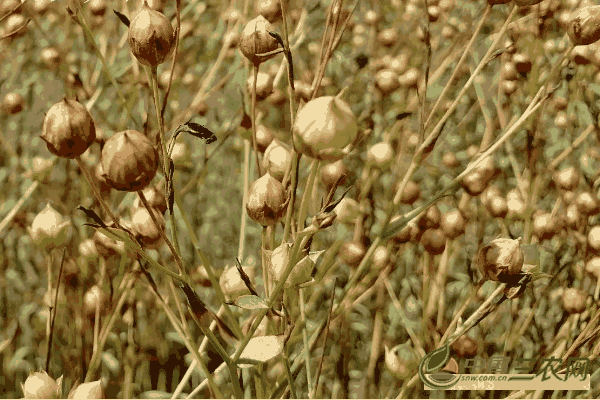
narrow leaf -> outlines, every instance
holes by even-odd
[[[92,219],[95,223],[104,228],[108,227],[107,226],[103,221],[97,214],[96,212],[90,209],[88,209],[80,205],[77,208],[77,209],[84,212],[88,218]]]
[[[255,295],[244,295],[237,298],[234,302],[230,303],[243,309],[253,310],[256,309],[265,309],[269,308],[265,301],[261,298]]]
[[[124,25],[129,28],[130,24],[128,17],[118,11],[113,9],[113,11]]]

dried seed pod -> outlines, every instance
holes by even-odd
[[[34,242],[43,249],[47,251],[61,246],[65,244],[70,223],[68,220],[64,220],[63,216],[59,213],[47,203],[46,207],[41,212],[37,214],[28,230],[29,233]]]
[[[49,69],[54,70],[59,67],[61,62],[61,58],[59,53],[57,49],[53,47],[46,47],[41,52],[41,59],[44,65]]]
[[[290,167],[292,159],[291,152],[284,146],[273,140],[264,153],[263,166],[272,176],[280,182],[282,182],[285,174],[286,169]]]
[[[278,41],[267,32],[274,30],[273,26],[261,15],[259,16],[247,23],[242,33],[239,44],[239,48],[243,55],[250,60],[253,64],[257,65],[275,56],[276,55],[260,56],[258,55],[266,53],[276,50],[278,47]]]
[[[256,131],[256,141],[259,152],[266,153],[267,148],[273,143],[274,134],[265,126],[261,124],[257,126]],[[280,145],[276,143],[280,147],[284,147]]]
[[[398,80],[401,87],[410,88],[416,87],[418,83],[420,76],[420,71],[416,67],[412,67],[399,76]]]
[[[341,178],[340,185],[342,185],[346,182],[350,172],[341,159],[332,163],[325,164],[321,169],[320,176],[322,184],[328,189],[331,188],[336,181]]]
[[[378,71],[375,77],[375,83],[377,88],[383,96],[386,96],[397,90],[400,86],[398,74],[392,69],[383,69]]]
[[[275,283],[278,283],[282,278],[286,268],[287,268],[290,261],[292,247],[292,243],[283,243],[273,250],[268,261],[269,271]],[[285,286],[287,288],[307,282],[311,279],[311,274],[314,268],[314,262],[307,256],[306,256],[294,266],[286,281]]]
[[[464,234],[466,226],[466,221],[462,213],[458,210],[454,210],[448,212],[443,215],[440,224],[441,229],[445,236],[452,240],[453,240]]]
[[[382,171],[389,169],[395,157],[393,146],[388,142],[380,142],[370,147],[367,153],[367,163],[376,167]]]
[[[150,207],[159,210],[163,214],[167,211],[167,204],[165,195],[161,189],[157,186],[151,186],[153,187],[148,187],[143,190],[143,193]],[[133,202],[133,209],[145,207],[140,200],[138,195]]]
[[[504,197],[494,196],[489,201],[487,207],[491,215],[497,218],[505,218],[508,212],[508,206],[507,202]]]
[[[136,15],[131,22],[129,28],[129,44],[132,52],[138,61],[142,64],[150,66],[156,66],[166,61],[171,55],[174,49],[176,34],[169,20],[161,12],[151,9],[145,0],[144,3]]]
[[[401,202],[405,204],[412,204],[418,200],[420,196],[420,190],[418,184],[410,179],[407,183],[403,192],[401,196]],[[399,186],[401,182],[399,182],[398,185]]]
[[[582,215],[579,210],[575,204],[570,204],[567,208],[566,214],[565,221],[570,228],[575,230],[579,230],[582,225],[583,221]]]
[[[590,192],[584,191],[579,194],[574,202],[581,213],[587,216],[591,216],[597,214],[600,208],[598,201]]]
[[[448,168],[456,168],[460,166],[461,165],[460,161],[458,161],[454,153],[450,152],[446,152],[442,157],[441,161],[444,166]]]
[[[557,186],[561,189],[571,191],[577,188],[580,178],[579,174],[575,168],[572,166],[563,169],[556,173],[554,177],[554,180]]]
[[[21,387],[24,394],[24,398],[29,399],[58,399],[62,397],[62,383],[63,375],[56,380],[52,379],[44,370],[40,372],[34,372],[29,375],[24,384],[21,382]]]
[[[391,256],[390,252],[386,246],[380,245],[375,250],[373,254],[373,263],[372,265],[375,270],[380,270],[387,266],[391,260]]]
[[[25,101],[23,97],[18,93],[12,92],[6,94],[3,100],[2,107],[5,113],[9,115],[13,115],[19,113],[24,109]]]
[[[271,23],[282,17],[281,16],[281,5],[279,0],[259,0],[256,6],[257,12],[261,15],[268,21]]]
[[[392,47],[398,42],[399,38],[398,30],[393,28],[389,28],[381,31],[377,36],[378,40],[382,46],[387,47]]]
[[[539,215],[534,218],[533,226],[533,230],[536,236],[541,240],[548,240],[552,238],[557,232],[557,226],[556,219],[549,213],[544,213]]]
[[[285,190],[281,183],[267,172],[267,173],[257,180],[252,182],[248,190],[248,200],[246,207],[248,214],[252,219],[264,226],[274,225],[284,216],[288,203]]]
[[[600,225],[598,225],[591,228],[588,234],[588,244],[594,251],[599,252],[600,252]]]
[[[585,270],[587,272],[592,275],[594,279],[598,279],[599,276],[600,278],[600,257],[594,257],[586,263]]]
[[[569,288],[564,291],[562,298],[562,306],[564,310],[570,314],[575,314],[584,312],[586,308],[586,302],[588,297],[587,293],[579,289],[575,288]]]
[[[63,100],[53,105],[49,110],[44,118],[41,138],[46,142],[48,150],[55,155],[64,158],[74,158],[83,154],[95,140],[96,136],[95,124],[91,115],[83,105],[75,100],[68,100],[64,97]]]
[[[226,267],[219,279],[219,284],[225,296],[228,301],[233,301],[240,296],[250,294],[249,290],[242,279],[236,266]],[[254,281],[256,276],[256,269],[251,266],[242,266],[242,270],[248,275],[250,281]]]
[[[482,247],[476,255],[475,264],[488,279],[506,283],[510,282],[511,277],[520,273],[524,262],[524,256],[520,244],[520,239],[512,239],[500,238],[492,241],[487,245]]]
[[[256,94],[258,102],[267,98],[273,91],[273,83],[274,77],[267,73],[263,72],[259,72],[257,76]],[[254,78],[253,74],[248,77],[247,82],[249,93],[252,93],[253,83]]]
[[[441,229],[430,229],[425,230],[421,237],[420,241],[423,246],[427,252],[433,255],[438,255],[443,253],[445,248],[445,244],[446,238]]]
[[[358,267],[365,254],[367,250],[364,245],[360,242],[354,241],[347,241],[340,247],[338,251],[338,255],[342,261],[349,265],[350,267],[354,268]]]
[[[105,399],[101,384],[101,379],[96,381],[90,382],[80,384],[73,387],[69,393],[68,399]]]
[[[488,181],[485,178],[483,171],[475,169],[463,178],[461,182],[462,187],[466,190],[469,195],[473,196],[477,196],[482,193],[485,189]]]
[[[150,214],[146,208],[137,208],[133,213],[131,217],[131,230],[136,236],[148,249],[157,249],[161,243],[161,230],[165,230],[165,223],[163,215],[155,211],[153,211],[155,219],[157,220],[159,227],[156,226]]]
[[[360,211],[360,207],[357,201],[351,198],[345,197],[335,206],[334,210],[337,216],[335,221],[337,221],[349,224],[353,224],[355,223]]]
[[[107,310],[109,303],[109,299],[107,293],[100,288],[96,285],[94,285],[85,293],[84,298],[84,311],[87,316],[91,318],[95,317],[96,307],[99,304],[101,316]]]
[[[91,0],[87,3],[92,15],[97,16],[101,16],[105,15],[107,6],[105,0]]]
[[[593,43],[600,39],[600,6],[596,5],[589,6],[583,7],[569,14],[569,19],[567,25],[567,32],[572,42],[576,45],[588,45]]]
[[[358,130],[356,119],[349,105],[341,99],[333,96],[322,96],[310,101],[298,112],[293,130],[294,139],[300,153],[316,159],[332,162],[343,158],[349,150],[347,149],[357,140]]]
[[[90,239],[85,239],[79,244],[78,249],[80,256],[84,258],[85,260],[90,261],[97,258],[98,254],[94,240]]]
[[[127,130],[115,134],[111,138],[107,140],[102,150],[102,166],[106,182],[114,188],[121,191],[135,191],[144,189],[154,177],[158,168],[158,153],[155,147],[146,136],[139,132],[134,130]]]

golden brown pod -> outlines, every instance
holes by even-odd
[[[572,42],[576,45],[588,45],[593,43],[600,39],[600,6],[596,5],[592,6],[583,7],[578,10],[573,12],[567,24],[567,32]]]

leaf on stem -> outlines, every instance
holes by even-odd
[[[118,11],[113,9],[113,11],[124,25],[127,27],[129,27],[130,26],[130,22],[127,16],[126,16]]]
[[[269,307],[263,299],[258,296],[254,295],[242,295],[232,302],[226,304],[234,305],[243,309],[251,310],[260,309],[268,309]]]

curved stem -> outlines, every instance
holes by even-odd
[[[257,169],[257,177],[262,177],[261,171],[258,152],[257,141],[256,134],[257,136],[256,119],[256,95],[257,77],[259,70],[259,64],[253,64],[253,74],[252,97],[252,108],[251,112],[252,116],[252,138],[253,150],[254,150]]]

